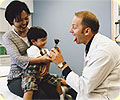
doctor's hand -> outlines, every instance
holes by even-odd
[[[63,57],[60,49],[58,48],[55,48],[51,49],[51,51],[49,53],[50,60],[56,64],[57,65],[64,62],[64,58]]]
[[[62,78],[58,78],[59,81],[60,79],[60,81],[63,85],[67,86],[69,85],[65,82],[67,81]]]

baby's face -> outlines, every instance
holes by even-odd
[[[36,42],[36,46],[40,48],[44,48],[47,42],[47,36],[44,38],[38,38]]]

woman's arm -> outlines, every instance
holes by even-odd
[[[22,68],[23,69],[24,69],[28,66],[29,62],[29,57],[27,57],[26,52],[27,47],[28,48],[27,44],[21,39],[11,31],[12,32],[5,33],[2,37],[3,42],[5,47],[7,51],[7,54],[10,55],[11,60],[11,64],[17,65],[18,66]]]
[[[37,58],[28,57],[27,54],[26,49],[27,51],[28,47],[26,43],[18,36],[16,35],[11,31],[12,32],[6,33],[4,34],[2,38],[3,40],[4,45],[7,51],[7,54],[9,54],[11,59],[11,64],[15,64],[23,69],[26,69],[29,63],[30,64],[34,64],[43,62],[47,62],[46,58],[45,57]]]

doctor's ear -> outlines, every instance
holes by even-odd
[[[87,27],[87,29],[86,27],[84,31],[85,35],[89,35],[89,34],[91,30],[91,28]]]

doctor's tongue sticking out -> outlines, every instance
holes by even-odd
[[[73,41],[74,43],[77,39],[78,38],[74,37]]]

